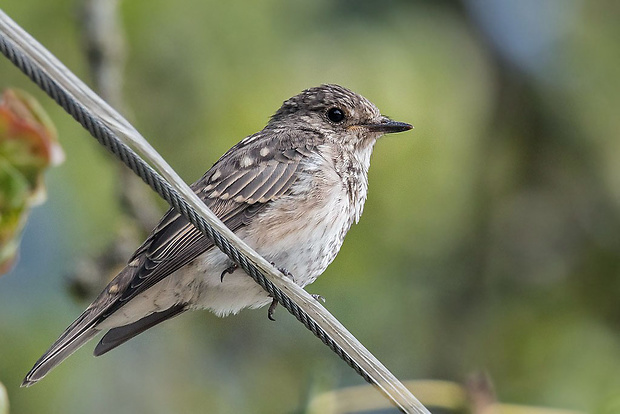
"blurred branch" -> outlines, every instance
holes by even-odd
[[[481,414],[486,412],[490,413],[490,411],[486,411],[497,402],[492,382],[490,376],[485,372],[477,372],[468,377],[465,387],[471,409],[469,410],[473,414]]]
[[[123,83],[122,73],[125,59],[125,49],[124,38],[118,18],[118,0],[83,0],[82,9],[82,39],[89,67],[94,84],[102,98],[115,107],[123,109],[122,91]]]
[[[357,413],[388,410],[392,407],[380,393],[374,391],[371,386],[364,385],[348,387],[318,395],[311,400],[306,411],[307,414],[336,414]],[[467,397],[462,387],[458,384],[453,382],[436,380],[415,380],[405,382],[404,385],[413,393],[418,396],[419,400],[427,407],[436,408],[449,413],[464,413],[467,406]]]
[[[459,414],[469,413],[474,414],[586,414],[578,411],[551,408],[500,403],[496,399],[491,377],[486,372],[477,372],[470,376],[464,385],[455,382],[436,380],[418,380],[408,381],[404,383],[407,388],[419,398],[420,402],[432,410],[444,413]],[[379,393],[375,393],[369,385],[345,388],[320,394],[310,401],[307,408],[304,412],[308,414],[350,414],[379,411],[387,413],[391,412],[391,406],[386,403]]]
[[[123,98],[123,70],[125,62],[126,49],[122,27],[119,17],[119,0],[84,0],[82,7],[82,35],[83,44],[95,89],[103,99],[122,112],[128,110]],[[120,176],[118,189],[122,208],[127,215],[136,220],[144,232],[148,233],[161,216],[161,212],[153,204],[149,193],[135,174],[120,165],[118,169]]]
[[[96,255],[81,258],[76,267],[70,281],[70,291],[79,298],[90,297],[100,289],[125,263],[141,240],[145,237],[161,216],[161,212],[153,200],[150,193],[138,177],[122,165],[115,163],[118,176],[116,191],[120,205],[122,216],[117,224],[117,234],[115,238],[104,251]],[[119,17],[119,0],[83,0],[81,7],[81,25],[83,45],[95,90],[110,104],[121,111],[127,110],[123,98],[123,69],[125,61],[125,47],[124,36]]]

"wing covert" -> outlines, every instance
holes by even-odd
[[[302,160],[311,153],[311,149],[305,147],[276,151],[255,151],[245,159],[229,162],[223,157],[199,180],[191,187],[211,210],[234,232],[246,224],[272,201],[284,195],[294,181]],[[165,215],[142,246],[136,251],[130,260],[130,265],[136,267],[132,280],[118,296],[118,301],[111,306],[104,316],[112,313],[127,301],[139,294],[213,247],[213,243],[176,211],[171,209]]]

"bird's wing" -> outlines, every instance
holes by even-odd
[[[217,162],[200,180],[193,184],[192,188],[211,210],[234,232],[245,225],[270,202],[285,194],[295,179],[302,159],[313,150],[305,146],[299,146],[260,157],[260,150],[237,162]],[[171,209],[166,214],[145,242],[133,255],[128,266],[136,266],[130,280],[112,281],[110,286],[117,282],[118,293],[109,298],[110,304],[102,315],[104,318],[121,307],[125,303],[213,247],[213,243],[176,211]],[[129,275],[119,274],[119,280]]]
[[[39,380],[76,350],[95,336],[98,330],[95,326],[125,303],[183,266],[213,246],[211,242],[182,216],[173,210],[169,210],[145,242],[134,254],[127,265],[109,284],[93,303],[68,327],[48,350],[35,364],[23,381],[22,386],[30,386]],[[287,193],[304,158],[311,154],[316,148],[304,145],[285,148],[273,148],[268,152],[260,149],[261,142],[250,136],[233,148],[251,144],[255,148],[240,155],[234,151],[227,152],[192,188],[211,210],[233,231],[241,227],[272,201]],[[118,338],[114,338],[118,344],[149,327],[179,313],[182,309],[179,303],[161,318],[157,315],[144,326],[133,326],[126,331],[117,331]]]

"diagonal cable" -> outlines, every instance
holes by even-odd
[[[91,90],[48,51],[0,10],[0,51],[13,63],[85,128],[96,139],[116,156],[174,208],[185,217],[284,307],[369,383],[373,384],[400,410],[407,413],[430,414],[428,410],[341,324],[309,294],[291,281],[281,276],[280,272],[229,230],[199,199],[176,173],[131,124]],[[133,151],[132,146],[155,167],[156,171]]]

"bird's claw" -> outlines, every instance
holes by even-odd
[[[238,267],[238,265],[234,263],[233,264],[224,270],[221,274],[221,281],[222,283],[226,274],[232,274]]]
[[[316,300],[320,302],[325,303],[326,301],[325,297],[321,296],[323,295],[315,294],[311,294],[312,297]]]
[[[271,303],[268,310],[268,319],[275,322],[275,318],[273,316],[275,310],[279,302],[274,298]],[[293,274],[285,268],[276,266],[275,262],[271,262],[271,265],[275,267],[284,275],[294,280]],[[323,296],[316,294],[310,294],[316,300],[325,303],[325,299]]]
[[[275,322],[275,318],[273,316],[275,310],[278,304],[278,301],[274,298],[268,309],[268,319]],[[311,294],[312,297],[316,300],[320,302],[325,303],[325,299],[322,295],[316,294]]]
[[[271,303],[268,310],[268,319],[275,322],[275,318],[273,316],[275,310],[278,304],[278,301],[274,298]],[[292,273],[285,268],[283,267],[279,267],[273,262],[271,262],[271,265],[277,268],[284,276],[288,277],[294,281],[294,277]]]
[[[285,268],[283,267],[279,267],[273,262],[271,262],[271,265],[275,267],[283,274],[288,277],[292,279],[294,279],[294,277],[292,273]]]
[[[271,303],[268,310],[268,319],[272,321],[275,321],[275,318],[273,318],[273,314],[278,304],[278,301],[274,298]]]

